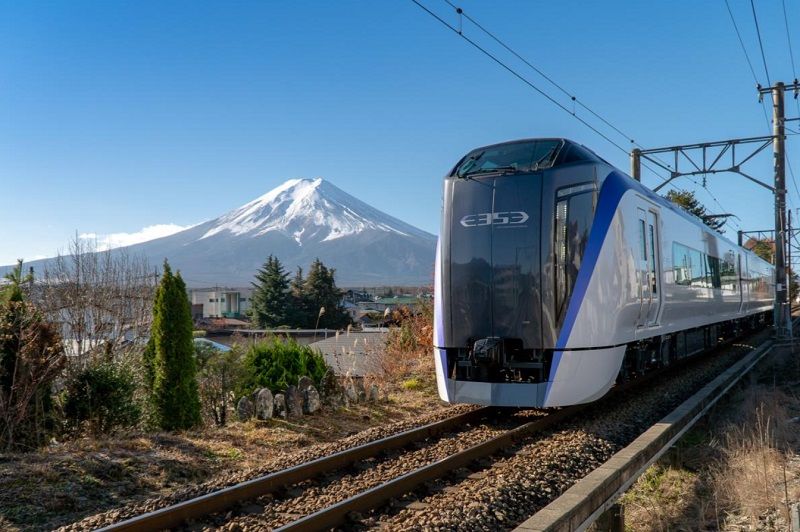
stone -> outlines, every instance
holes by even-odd
[[[252,401],[247,397],[242,397],[237,404],[237,414],[240,421],[246,421],[253,417],[254,411],[254,407]]]
[[[320,410],[321,404],[320,395],[314,386],[308,386],[303,392],[303,412],[307,414],[312,414]]]
[[[298,383],[297,387],[299,392],[303,392],[309,387],[314,385],[314,384],[311,378],[307,376],[302,376],[298,379]]]
[[[285,394],[286,402],[287,412],[290,417],[301,417],[303,414],[303,406],[302,393],[294,386],[288,386]]]
[[[345,384],[344,389],[344,394],[345,398],[348,403],[358,403],[358,394],[355,387],[352,379],[348,379]]]
[[[365,386],[362,378],[355,378],[354,381],[354,385],[356,393],[357,393],[358,401],[365,401],[367,397]]]
[[[335,374],[332,370],[328,369],[322,377],[319,391],[322,401],[331,406],[336,407],[343,403],[342,391]]]
[[[370,387],[368,395],[368,401],[373,402],[378,402],[380,397],[380,392],[379,388],[377,384],[373,383]]]
[[[285,395],[279,393],[274,395],[273,401],[274,405],[274,416],[276,417],[287,418],[287,407],[285,397]]]
[[[274,407],[274,400],[273,395],[270,390],[266,388],[262,388],[256,393],[255,408],[255,413],[258,420],[266,420],[273,417]]]

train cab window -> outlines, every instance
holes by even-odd
[[[555,218],[554,252],[555,256],[555,295],[556,317],[559,324],[563,318],[567,303],[575,284],[593,220],[596,191],[577,193],[564,197],[557,193],[558,200],[556,203]]]
[[[458,177],[501,172],[532,172],[551,167],[564,143],[562,140],[537,140],[531,141],[511,142],[477,149],[470,153],[460,161],[453,174]]]

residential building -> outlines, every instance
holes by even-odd
[[[251,306],[253,288],[230,288],[214,287],[216,288],[189,289],[193,318],[197,319],[217,317],[232,318],[244,318]]]

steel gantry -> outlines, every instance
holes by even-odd
[[[778,338],[791,338],[791,315],[789,301],[787,257],[789,252],[786,216],[786,176],[784,92],[793,91],[796,99],[800,89],[800,83],[795,79],[790,85],[779,82],[770,87],[757,87],[760,100],[766,94],[771,94],[773,103],[773,134],[769,136],[751,137],[650,149],[634,149],[631,153],[631,174],[636,180],[641,180],[641,163],[642,157],[670,173],[670,177],[653,190],[658,191],[678,177],[703,175],[703,187],[707,175],[725,172],[738,174],[768,190],[774,195],[775,213],[774,235],[775,293],[774,313],[775,333]],[[772,186],[742,171],[742,166],[768,147],[771,143],[773,147],[774,167],[774,180]],[[671,153],[673,157],[673,166],[666,164],[654,155]],[[741,149],[737,155],[736,147],[754,145],[743,153]],[[730,164],[727,158],[730,154]]]

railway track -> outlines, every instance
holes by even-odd
[[[270,528],[283,531],[328,529],[349,525],[353,516],[360,517],[378,508],[387,507],[392,517],[380,525],[400,528],[404,516],[414,515],[414,497],[406,496],[422,486],[439,483],[434,490],[440,498],[447,489],[441,479],[454,476],[479,482],[487,475],[478,471],[497,466],[488,457],[524,455],[526,448],[561,437],[562,444],[570,441],[569,430],[577,431],[573,441],[581,440],[579,413],[590,412],[589,419],[596,419],[611,404],[636,402],[630,391],[650,386],[652,393],[675,368],[668,368],[618,388],[600,402],[566,408],[545,414],[541,411],[527,411],[504,415],[491,408],[480,408],[311,461],[117,523],[107,526],[102,530],[156,530],[179,527],[188,522],[196,527],[223,528],[235,522],[241,523],[229,528]],[[596,446],[600,456],[614,453],[614,445],[591,444]],[[358,522],[359,529],[378,522],[369,519]],[[579,472],[595,463],[591,460],[574,468]],[[565,438],[560,426],[570,424]],[[623,421],[620,426],[635,437]],[[655,391],[655,396],[672,394]],[[554,486],[553,491],[560,491],[563,486]]]

